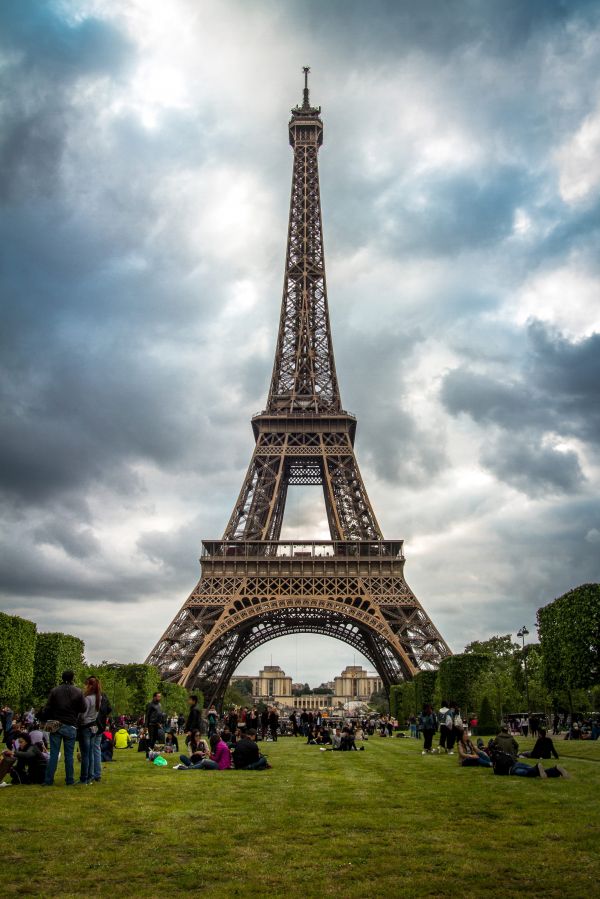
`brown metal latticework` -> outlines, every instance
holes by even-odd
[[[328,311],[317,156],[324,134],[319,108],[310,106],[306,68],[303,105],[293,109],[288,131],[294,158],[283,297],[274,366],[266,409],[251,419],[256,445],[243,486],[221,541],[204,541],[201,580],[146,661],[159,667],[164,678],[204,690],[207,701],[219,701],[235,668],[256,647],[277,636],[303,632],[325,634],[342,640],[364,653],[387,685],[412,677],[420,668],[434,668],[450,650],[404,580],[402,541],[385,541],[370,503],[354,454],[356,418],[342,409],[334,359]],[[288,485],[323,486],[331,541],[288,543],[280,541]]]

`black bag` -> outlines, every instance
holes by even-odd
[[[515,759],[509,754],[500,750],[495,750],[492,755],[492,761],[494,774],[499,775],[509,775],[512,768],[515,763]]]

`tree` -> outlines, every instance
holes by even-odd
[[[223,708],[228,709],[234,707],[242,707],[252,705],[251,698],[247,693],[239,691],[231,682],[225,692],[223,700]]]
[[[550,691],[554,694],[565,688],[571,696],[574,688],[590,688],[600,683],[600,584],[584,584],[570,591],[539,610],[537,616],[544,680]]]
[[[83,640],[70,635],[56,632],[54,633],[38,633],[35,648],[33,690],[36,702],[41,702],[47,697],[51,689],[60,683],[62,672],[68,670],[73,670],[76,682],[83,680],[84,668],[83,656],[84,648]]]
[[[240,693],[246,695],[247,697],[251,697],[253,692],[252,680],[249,678],[234,678],[231,682],[231,686]]]
[[[372,692],[369,703],[372,708],[380,714],[385,715],[390,714],[390,703],[388,695],[384,689],[383,689]]]
[[[478,705],[478,694],[480,690],[480,680],[491,664],[491,657],[488,653],[470,653],[458,654],[444,658],[440,664],[439,673],[442,696],[448,701],[454,701],[459,705],[464,717]]]
[[[178,715],[187,711],[187,705],[188,691],[181,685],[169,682],[163,681],[159,684],[159,689],[162,695],[161,706],[165,714],[169,716]],[[202,707],[199,696],[199,707]]]
[[[104,662],[99,665],[86,665],[85,676],[94,676],[99,679],[102,690],[106,695],[112,708],[111,716],[119,715],[140,714],[140,710],[133,707],[132,698],[132,691],[125,678],[124,666],[119,664],[112,664]]]
[[[494,713],[488,697],[484,695],[480,708],[478,716],[477,733],[478,736],[492,736],[499,732],[499,720]]]
[[[474,694],[475,708],[480,704],[485,695],[489,700],[495,717],[500,720],[506,712],[518,710],[524,703],[525,689],[524,681],[518,687],[515,678],[515,666],[520,658],[521,649],[518,643],[514,642],[511,634],[500,636],[496,635],[485,641],[474,641],[465,647],[465,654],[475,654],[488,657],[489,663],[487,668],[480,673]]]
[[[292,688],[292,695],[294,696],[309,695],[313,692],[308,683],[298,686]]]

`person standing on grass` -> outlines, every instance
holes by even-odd
[[[91,785],[94,781],[94,742],[96,737],[101,735],[97,725],[101,699],[101,689],[99,680],[92,675],[85,680],[84,697],[87,709],[80,715],[78,726],[78,738],[81,758],[80,779],[80,784]]]
[[[465,724],[462,718],[458,704],[455,702],[451,704],[451,709],[453,721],[453,730],[455,743],[458,743],[462,736],[464,730],[466,730]]]
[[[268,720],[269,727],[273,742],[277,741],[279,725],[279,715],[276,708],[272,707],[269,711]]]
[[[430,704],[425,704],[421,717],[421,722],[424,738],[424,748],[422,752],[423,755],[432,753],[432,742],[436,727],[436,717],[432,707]]]
[[[441,706],[438,712],[439,740],[438,752],[447,752],[447,743],[448,731],[446,722],[449,711],[449,707],[446,700],[442,700]]]
[[[73,684],[75,674],[71,671],[65,671],[62,675],[62,683],[51,690],[46,705],[40,714],[41,721],[57,721],[60,727],[50,734],[50,755],[46,770],[44,786],[53,786],[60,751],[62,744],[64,751],[64,759],[66,783],[68,787],[74,784],[74,754],[77,731],[78,716],[86,711],[87,706],[82,691]]]
[[[151,701],[146,708],[145,722],[148,732],[148,749],[153,749],[158,739],[158,735],[164,720],[164,714],[161,705],[161,692],[155,692]]]
[[[207,713],[208,735],[209,738],[216,733],[217,726],[218,720],[218,715],[214,704],[211,705]]]
[[[100,782],[102,774],[102,750],[103,732],[107,729],[109,715],[113,711],[106,693],[102,692],[100,681],[98,679],[98,684],[100,691],[100,704],[96,723],[98,732],[94,735],[92,743],[92,777],[95,782]]]
[[[189,708],[187,718],[185,722],[185,732],[188,737],[195,731],[201,732],[202,724],[200,709],[198,707],[198,699],[197,695],[193,694],[189,696],[188,701]]]

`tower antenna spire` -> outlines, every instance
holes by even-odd
[[[303,66],[304,79],[303,100],[303,104],[304,108],[308,108],[310,104],[309,103],[308,75],[310,71],[310,66]]]

